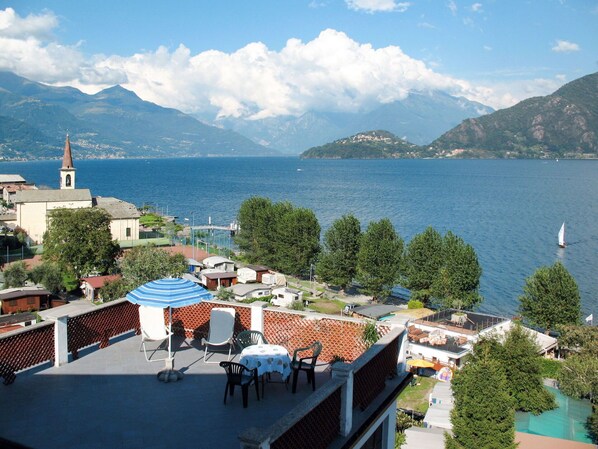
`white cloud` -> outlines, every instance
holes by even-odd
[[[53,13],[46,13],[42,15],[35,15],[31,14],[24,18],[19,17],[13,8],[7,8],[4,10],[0,10],[0,37],[5,38],[28,39],[45,39],[51,37],[52,30],[58,26],[58,21]]]
[[[493,49],[492,47],[488,45],[484,45],[483,48],[486,51],[492,51]]]
[[[176,108],[185,112],[220,117],[232,116],[252,119],[291,114],[298,115],[311,110],[344,111],[366,110],[372,105],[403,99],[411,90],[441,90],[498,108],[508,106],[531,95],[546,94],[548,89],[559,84],[559,80],[534,80],[506,85],[480,86],[436,72],[438,65],[409,57],[399,46],[375,48],[370,44],[357,42],[342,32],[331,29],[324,30],[313,40],[306,42],[291,38],[280,51],[270,50],[264,43],[255,42],[229,53],[213,50],[194,54],[184,45],[171,49],[164,47],[131,55],[97,55],[86,59],[78,46],[66,46],[52,40],[26,36],[13,28],[11,37],[0,34],[0,70],[9,70],[32,80],[55,85],[70,85],[91,94],[118,83],[134,91],[142,98],[163,106]],[[55,18],[50,12],[45,16],[36,16],[37,23],[38,36],[51,34]],[[10,12],[12,23],[24,23],[32,16],[22,19]]]
[[[579,51],[580,49],[579,45],[565,40],[557,40],[555,45],[552,47],[552,51],[566,53]]]
[[[475,3],[471,5],[471,10],[474,12],[480,13],[483,12],[482,9],[482,4],[480,3]]]
[[[431,24],[427,22],[419,22],[417,25],[418,27],[423,28],[432,29],[436,29],[437,27],[432,24]]]
[[[458,7],[457,6],[454,0],[449,0],[447,4],[447,6],[453,15],[456,15]]]
[[[369,13],[380,12],[391,12],[393,11],[404,12],[411,6],[411,2],[396,2],[396,0],[344,0],[350,9],[359,11],[361,10]]]

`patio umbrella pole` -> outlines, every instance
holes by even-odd
[[[173,308],[169,307],[169,336],[168,353],[168,357],[165,361],[165,369],[161,371],[157,374],[158,380],[165,382],[171,382],[180,380],[184,377],[183,373],[179,371],[174,369],[174,359],[172,356],[171,346],[172,334],[172,309]]]

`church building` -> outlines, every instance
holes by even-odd
[[[49,214],[52,210],[61,208],[74,209],[78,208],[97,207],[105,209],[111,217],[111,230],[113,239],[118,241],[135,240],[139,239],[139,219],[140,215],[135,206],[115,198],[93,198],[89,189],[76,189],[75,168],[73,164],[70,140],[67,134],[64,150],[62,165],[60,169],[60,190],[24,190],[16,193],[14,202],[16,209],[16,224],[27,232],[32,242],[36,244],[42,243],[44,234],[48,228]]]

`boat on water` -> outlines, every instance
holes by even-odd
[[[566,247],[565,236],[565,223],[563,223],[559,231],[558,236],[558,243],[559,247],[564,248]]]

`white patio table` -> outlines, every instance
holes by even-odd
[[[242,350],[240,357],[240,363],[250,369],[257,369],[258,376],[262,376],[269,373],[277,372],[282,375],[282,380],[286,381],[289,377],[292,371],[291,366],[291,360],[288,351],[283,347],[279,345],[266,344],[250,345]]]

